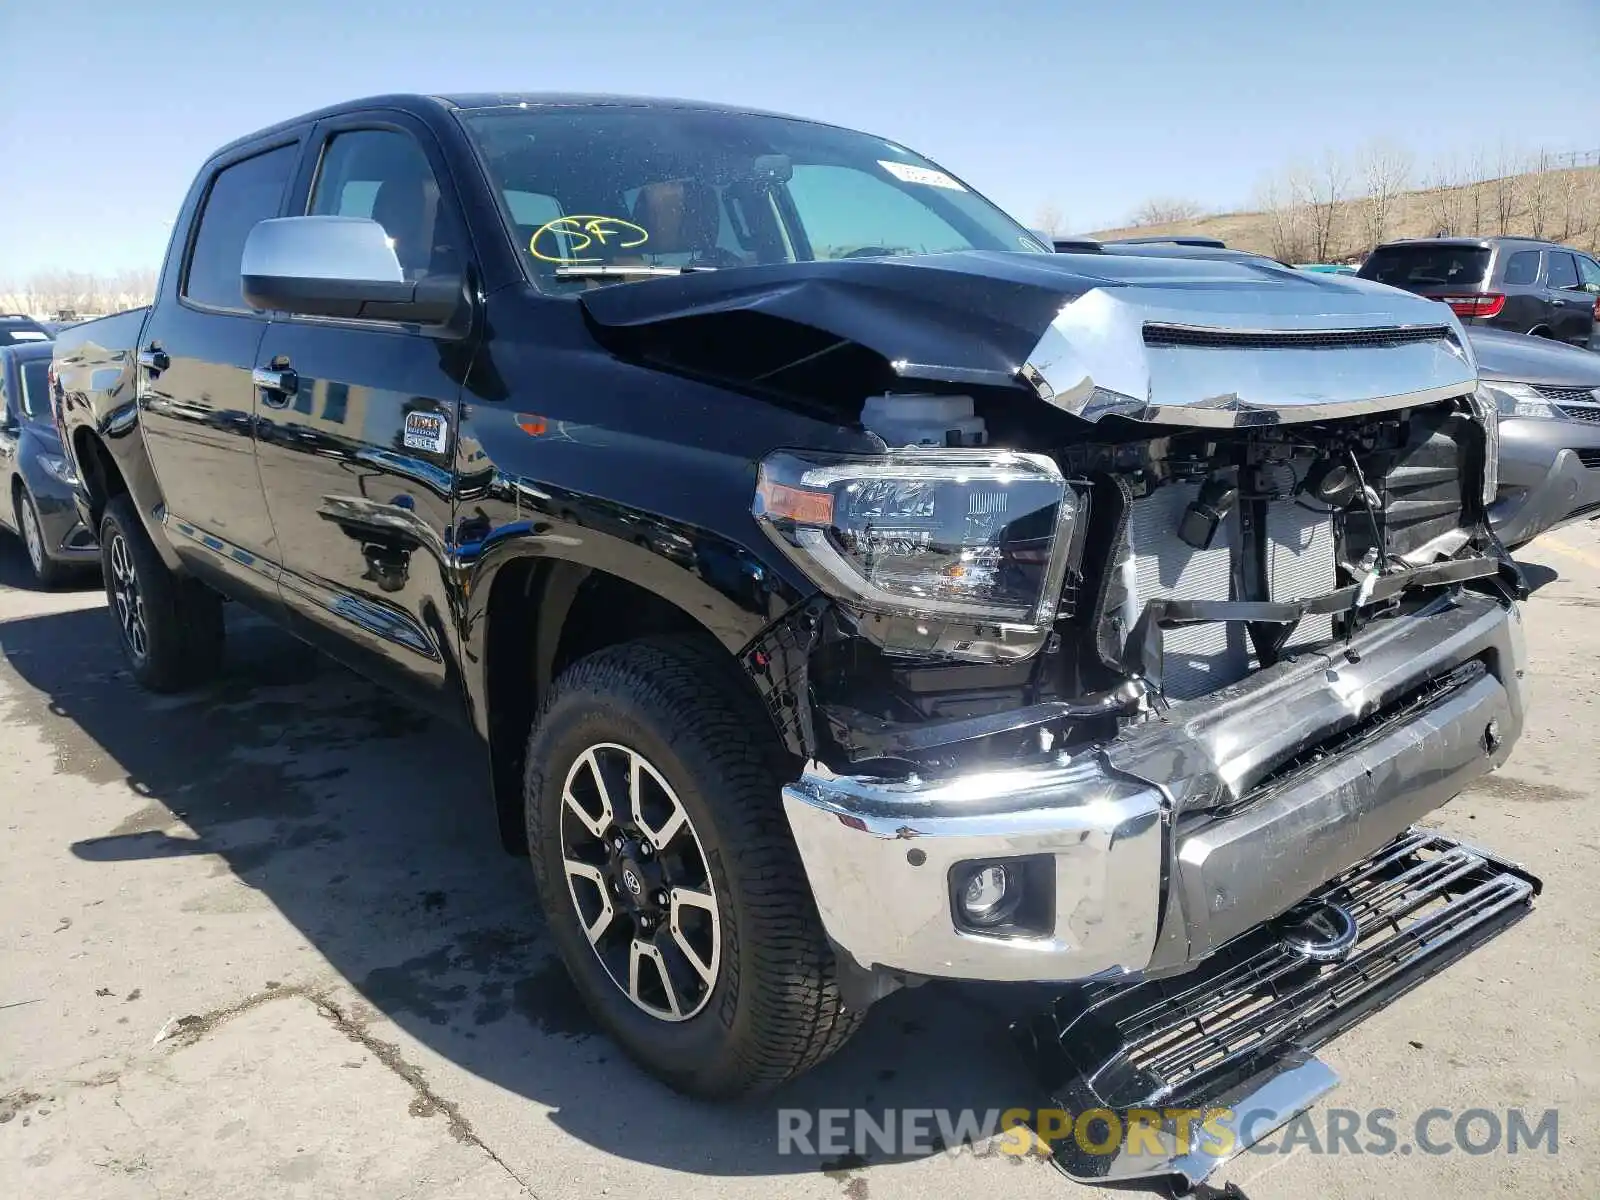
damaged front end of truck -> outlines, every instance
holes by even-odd
[[[1372,285],[1229,264],[975,255],[829,265],[772,278],[741,271],[738,287],[701,278],[595,293],[589,314],[608,345],[662,367],[718,377],[819,407],[848,394],[880,450],[852,456],[780,448],[762,460],[752,514],[771,542],[819,588],[746,649],[745,662],[804,769],[782,797],[820,912],[859,1002],[933,978],[1067,984],[1048,1012],[1017,1027],[1026,1049],[1069,1111],[1224,1107],[1270,1113],[1250,1133],[1262,1137],[1334,1084],[1313,1049],[1528,912],[1539,883],[1516,867],[1417,824],[1507,757],[1523,728],[1522,577],[1484,519],[1495,488],[1495,420],[1458,321],[1444,307]],[[1190,1145],[1168,1124],[1160,1153],[1059,1151],[1058,1162],[1078,1179],[1208,1175],[1227,1155]],[[729,366],[730,329],[741,335],[744,360]]]

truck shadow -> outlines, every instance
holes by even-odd
[[[121,668],[107,613],[96,608],[7,621],[0,642],[18,694],[8,718],[35,727],[56,752],[57,770],[103,784],[125,782],[145,805],[111,829],[85,830],[70,852],[90,864],[211,854],[282,913],[365,1001],[447,1060],[545,1108],[529,1112],[608,1154],[681,1170],[728,1176],[826,1171],[841,1182],[865,1163],[918,1155],[779,1154],[779,1110],[867,1109],[879,1120],[886,1109],[1000,1110],[1041,1103],[992,1003],[959,987],[931,986],[895,995],[875,1009],[858,1035],[834,1060],[771,1096],[736,1106],[708,1106],[677,1096],[636,1070],[591,1022],[554,956],[533,900],[527,865],[500,852],[481,749],[473,737],[417,714],[265,623],[229,608],[229,665],[223,678],[194,696],[152,697],[139,691]]]

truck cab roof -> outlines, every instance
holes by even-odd
[[[382,94],[344,101],[290,117],[224,144],[210,157],[215,158],[274,135],[317,121],[355,111],[390,109],[421,116],[443,112],[522,107],[603,107],[654,108],[763,116],[825,124],[802,117],[745,106],[679,98],[602,93],[540,92],[490,92],[440,94],[406,93]]]

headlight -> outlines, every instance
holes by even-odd
[[[1507,417],[1542,419],[1558,419],[1564,415],[1550,402],[1528,384],[1497,382],[1483,384],[1494,396],[1499,415]]]
[[[1471,399],[1471,407],[1484,432],[1484,465],[1482,483],[1482,502],[1486,505],[1494,503],[1498,490],[1498,463],[1500,448],[1498,424],[1500,413],[1497,398],[1489,386],[1480,382]]]
[[[825,592],[862,613],[877,615],[871,633],[889,652],[983,660],[1023,658],[1038,650],[1055,619],[1082,500],[1048,456],[1001,451],[906,448],[866,459],[780,452],[761,462],[753,513],[775,543]]]
[[[46,473],[65,485],[72,486],[79,481],[72,465],[66,458],[54,455],[40,454],[36,460]]]

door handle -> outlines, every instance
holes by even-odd
[[[262,391],[264,402],[273,407],[285,407],[298,389],[298,377],[296,372],[291,369],[270,369],[257,367],[252,370],[253,385]]]
[[[152,346],[138,352],[137,361],[141,367],[154,373],[162,372],[170,368],[170,359],[167,353],[157,346]]]

